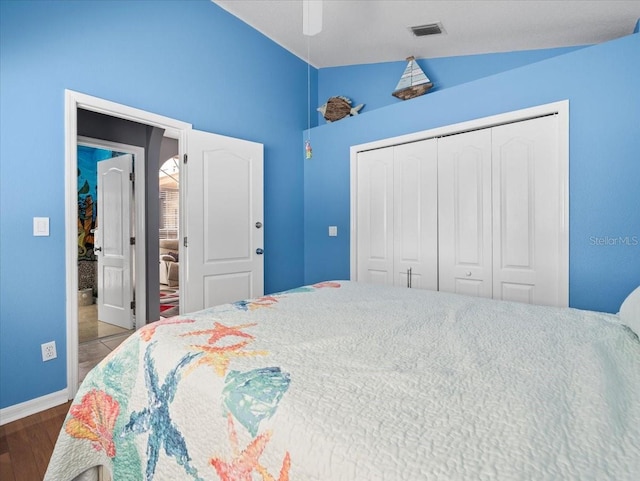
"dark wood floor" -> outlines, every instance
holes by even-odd
[[[64,404],[4,425],[0,427],[0,481],[39,481],[43,479],[47,467],[56,441],[71,402]]]

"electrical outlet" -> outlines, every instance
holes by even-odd
[[[45,362],[56,358],[57,356],[55,340],[50,342],[44,343],[41,345],[42,355],[43,362]]]

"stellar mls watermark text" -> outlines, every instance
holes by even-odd
[[[590,236],[589,241],[590,245],[597,246],[638,246],[640,243],[640,236],[634,235],[630,236]]]

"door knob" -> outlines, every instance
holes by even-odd
[[[255,227],[258,229],[260,229],[261,228],[263,224],[259,221],[255,223]]]
[[[102,251],[102,248],[100,247],[94,247],[94,252]]]
[[[256,249],[256,254],[258,255],[262,255],[264,253],[263,249],[259,248]]]
[[[466,274],[467,277],[470,277],[472,274],[469,270]]]

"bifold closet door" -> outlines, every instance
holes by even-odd
[[[394,255],[395,285],[405,285],[412,288],[438,290],[437,200],[437,139],[429,139],[422,141],[405,144],[394,147]]]
[[[393,256],[393,227],[394,223],[393,194],[393,147],[360,152],[357,159],[357,224],[356,228],[357,242],[357,279],[360,281],[379,284],[393,285],[394,279]]]
[[[356,210],[357,280],[366,282],[438,290],[437,267],[437,143],[434,138],[422,141],[358,153],[357,162],[357,205]]]
[[[439,290],[480,297],[492,297],[492,265],[491,146],[491,128],[448,136],[438,139],[438,206]]]
[[[557,116],[553,115],[492,128],[493,250],[493,298],[543,305],[566,306],[568,302],[561,296],[563,291],[560,286],[561,250],[563,211],[560,167],[558,159]]]
[[[543,305],[566,306],[568,299],[561,284],[565,278],[561,273],[566,260],[562,258],[564,209],[561,167],[558,157],[558,118],[552,115],[440,138],[438,147],[439,205],[439,289],[462,294]]]

